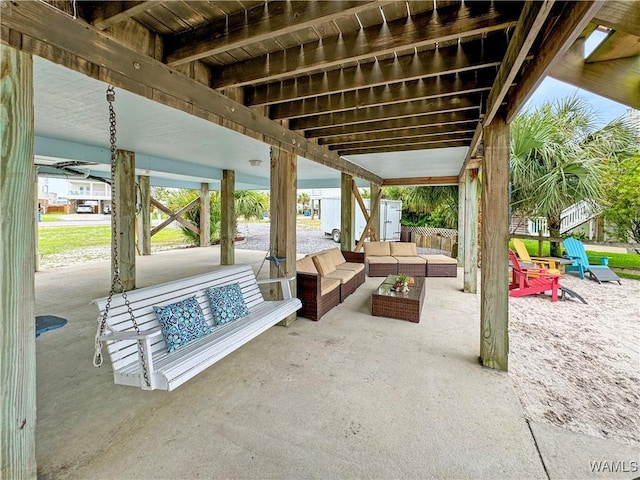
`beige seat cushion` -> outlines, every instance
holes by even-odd
[[[327,253],[332,260],[335,266],[337,267],[342,264],[346,262],[346,261],[340,249],[338,248],[332,248],[323,253]]]
[[[457,264],[457,260],[453,258],[444,255],[438,254],[432,255],[421,255],[421,257],[425,259],[428,264],[436,264],[434,265],[443,264]]]
[[[339,279],[330,278],[326,277],[320,277],[320,294],[323,296],[329,293],[335,289],[339,287],[340,283],[341,283]]]
[[[347,270],[337,270],[337,269],[332,272],[326,275],[327,278],[336,279],[338,279],[342,284],[346,283],[350,280],[355,276],[355,272]]]
[[[370,264],[397,264],[398,262],[396,258],[391,256],[370,256],[372,257],[367,256],[366,258],[366,262]]]
[[[333,262],[332,256],[329,252],[325,252],[312,256],[313,261],[316,267],[319,274],[323,276],[326,276],[336,270],[335,264]]]
[[[364,242],[364,251],[366,257],[373,256],[391,256],[389,242]]]
[[[396,257],[400,257],[411,256],[415,257],[418,256],[416,245],[415,243],[401,242],[390,242],[390,255]]]
[[[360,263],[355,263],[345,262],[345,263],[338,265],[337,268],[339,270],[349,270],[355,272],[356,274],[364,270],[364,264]]]
[[[317,274],[318,272],[316,267],[311,256],[306,256],[296,262],[296,272],[311,273]]]
[[[418,256],[394,256],[399,264],[421,264],[423,265],[427,263],[425,259]]]

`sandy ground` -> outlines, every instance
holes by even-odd
[[[640,445],[640,281],[622,279],[622,286],[615,283],[600,284],[591,280],[582,280],[568,273],[560,282],[584,297],[588,305],[572,300],[551,302],[549,296],[533,296],[510,298],[510,360],[509,371],[528,418],[533,421],[546,422],[574,431],[600,437],[611,438],[629,444]]]

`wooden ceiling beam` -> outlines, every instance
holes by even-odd
[[[628,0],[607,0],[596,13],[593,18],[593,22],[613,29],[617,31],[621,31],[635,35],[640,37],[640,2]]]
[[[93,15],[91,22],[94,26],[100,30],[105,30],[151,8],[161,5],[166,2],[160,0],[147,0],[143,1],[121,1],[95,2],[95,6],[92,11]]]
[[[481,97],[477,93],[466,96],[460,96],[440,97],[432,99],[407,102],[386,106],[372,107],[352,110],[290,120],[289,127],[293,130],[306,130],[320,129],[332,126],[346,125],[383,120],[392,120],[397,118],[410,117],[414,116],[476,109],[480,109]]]
[[[584,58],[584,40],[578,40],[559,62],[552,67],[550,75],[557,79],[617,102],[627,105],[636,109],[640,109],[640,60],[639,56],[587,63]]]
[[[271,119],[297,118],[375,106],[398,104],[406,101],[427,100],[452,95],[465,95],[487,91],[491,88],[496,71],[488,68],[487,71],[479,73],[476,78],[463,78],[456,76],[430,78],[374,87],[336,94],[328,95],[307,99],[282,103],[271,106],[269,115]]]
[[[418,135],[402,137],[396,137],[384,139],[371,138],[367,140],[358,142],[352,142],[341,144],[337,144],[327,145],[330,150],[337,150],[344,153],[350,150],[388,146],[394,145],[421,144],[426,144],[465,140],[471,140],[474,130],[463,131],[426,135]]]
[[[337,68],[347,62],[368,60],[378,55],[384,55],[408,48],[425,46],[471,36],[485,34],[515,26],[520,10],[520,5],[509,2],[489,2],[467,7],[464,2],[452,7],[429,12],[415,17],[403,18],[383,24],[365,28],[355,32],[297,46],[215,69],[211,87],[243,86],[256,83],[270,82],[323,69]]]
[[[537,54],[523,72],[522,77],[517,86],[509,92],[507,110],[507,122],[510,123],[545,77],[549,72],[555,61],[559,61],[579,36],[603,4],[603,0],[585,0],[574,2],[565,2],[563,10],[556,20],[555,24],[546,37]]]
[[[323,22],[333,21],[372,8],[377,8],[387,2],[379,1],[339,1],[326,2],[269,2],[229,16],[182,34],[167,38],[166,47],[166,63],[171,66],[175,66],[250,45],[282,35],[305,29]]]
[[[607,36],[588,56],[584,61],[587,63],[615,60],[623,58],[634,57],[640,56],[640,36],[633,35],[625,32],[611,30]]]
[[[449,185],[458,185],[458,176],[445,176],[435,177],[431,177],[423,177],[401,178],[392,178],[384,180],[382,186],[431,186],[440,185],[444,186]]]
[[[338,154],[342,156],[347,156],[368,154],[381,153],[422,150],[426,150],[440,148],[467,147],[469,144],[469,139],[460,139],[460,140],[444,142],[409,144],[395,144],[382,147],[370,148],[364,147],[360,149],[345,151],[338,151]]]
[[[461,123],[454,123],[443,125],[420,127],[408,129],[401,129],[375,132],[374,134],[367,133],[344,135],[322,138],[318,139],[318,144],[322,145],[326,145],[331,149],[333,145],[338,144],[344,145],[354,143],[362,143],[380,140],[402,138],[408,138],[418,136],[434,136],[453,133],[458,134],[463,133],[474,132],[477,122],[463,122]]]
[[[375,183],[382,183],[382,178],[357,165],[348,162],[326,148],[312,142],[216,91],[172,69],[166,65],[119,42],[114,41],[103,33],[42,2],[14,2],[4,9],[0,18],[1,30],[1,42],[66,66],[84,74],[169,106],[218,124],[226,121],[244,134],[316,162]]]
[[[323,138],[341,135],[355,134],[369,132],[377,132],[402,129],[406,129],[429,126],[443,125],[469,121],[478,121],[480,117],[477,110],[470,110],[430,115],[421,115],[412,117],[348,125],[312,130],[305,132],[305,137],[310,138]]]
[[[498,66],[502,60],[507,48],[506,37],[501,36],[497,38],[488,38],[483,41],[476,41],[438,49],[400,56],[393,59],[364,63],[360,65],[263,85],[253,88],[249,87],[245,88],[247,105],[260,105],[295,101],[318,96],[356,90],[365,87],[372,87],[433,77],[440,75],[471,71]]]
[[[489,125],[493,119],[527,56],[529,51],[551,11],[555,0],[529,1],[524,6],[503,61],[500,66],[487,100],[487,108],[484,120],[484,125]]]

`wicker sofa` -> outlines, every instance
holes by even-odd
[[[311,256],[306,256],[296,262],[297,292],[297,297],[302,301],[302,308],[298,311],[298,315],[317,322],[326,312],[340,303],[340,280],[331,278],[323,278],[318,272]]]
[[[364,242],[365,257],[364,261],[367,274],[371,277],[375,277],[400,274],[405,274],[413,276],[425,276],[426,272],[426,260],[417,254],[416,243],[400,242]]]
[[[303,308],[297,313],[301,316],[316,321],[332,308],[346,299],[360,285],[364,283],[365,277],[364,264],[357,260],[364,257],[350,255],[351,252],[343,252],[351,261],[347,262],[343,253],[339,249],[336,248],[317,253],[308,255],[296,262],[298,298],[302,301]]]

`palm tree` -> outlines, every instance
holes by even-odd
[[[252,190],[239,190],[234,193],[236,217],[243,217],[245,224],[245,232],[248,233],[248,222],[252,219],[258,219],[263,216],[264,213],[269,211],[269,195],[264,192]]]
[[[302,206],[302,210],[303,212],[307,209],[304,207],[307,207],[310,203],[310,196],[305,192],[298,194],[297,201],[297,203],[301,205]]]
[[[523,216],[546,216],[551,237],[557,239],[560,235],[560,215],[564,209],[582,200],[598,203],[604,200],[604,190],[601,180],[605,161],[630,147],[634,141],[633,131],[621,119],[615,120],[602,128],[597,129],[597,114],[585,100],[575,95],[553,102],[549,102],[534,110],[518,116],[511,125],[511,150],[512,208],[514,213]],[[551,255],[556,256],[560,254],[558,242],[551,242]]]
[[[404,196],[409,210],[418,213],[427,213],[442,212],[444,215],[444,222],[447,228],[456,228],[457,224],[458,206],[458,191],[456,186],[432,186],[430,187],[415,187],[407,188]]]

